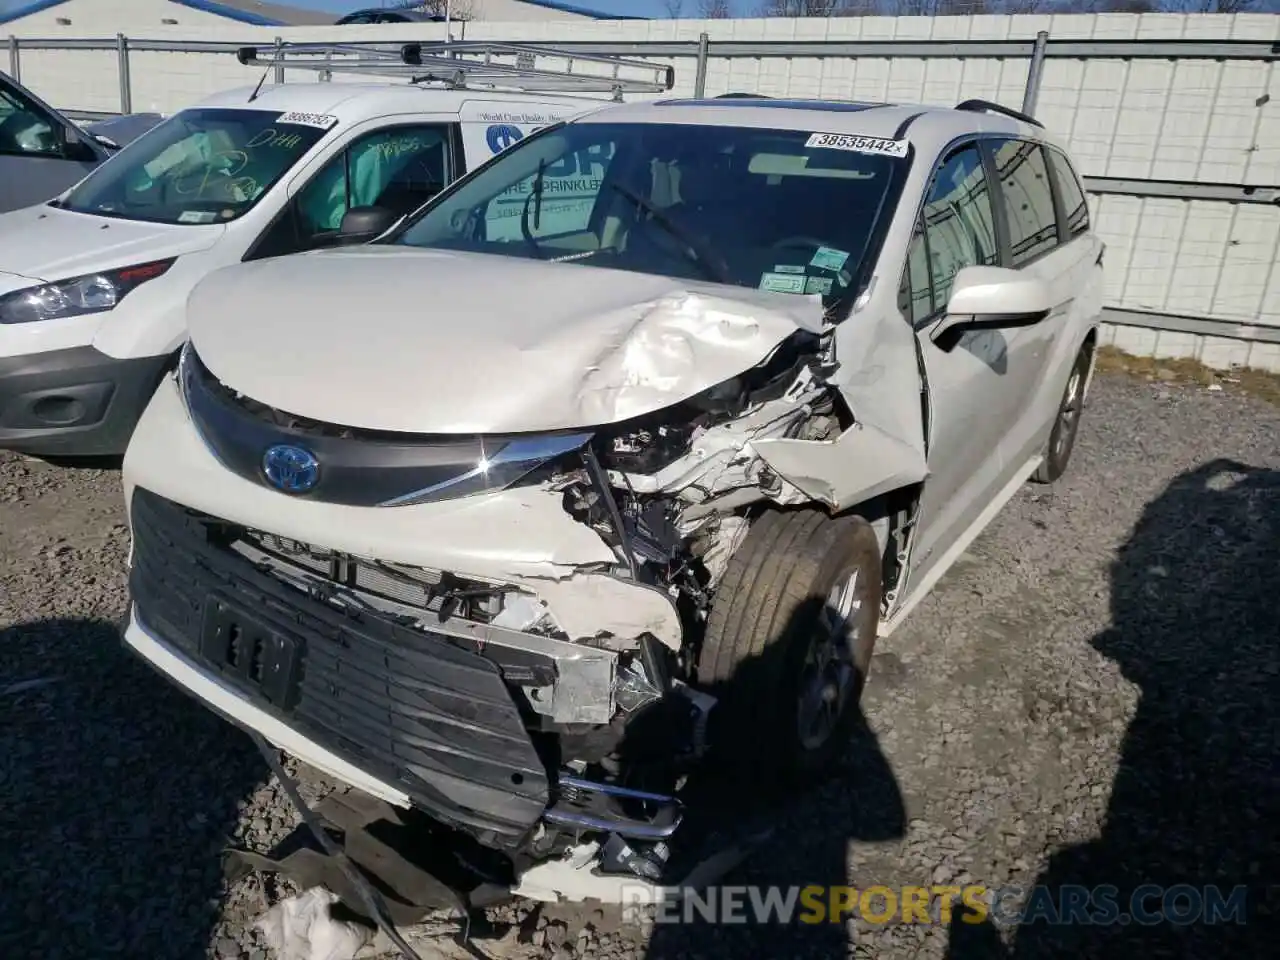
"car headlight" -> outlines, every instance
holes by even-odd
[[[142,284],[165,273],[177,258],[170,258],[78,277],[14,292],[0,298],[0,323],[18,324],[110,311],[131,291]]]

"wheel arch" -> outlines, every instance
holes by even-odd
[[[882,595],[887,597],[895,590],[905,569],[905,556],[908,546],[908,539],[924,485],[923,481],[897,488],[831,512],[833,519],[851,515],[861,517],[869,523],[876,535],[882,558]]]

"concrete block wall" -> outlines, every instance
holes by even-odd
[[[1212,15],[1108,15],[838,18],[474,23],[454,26],[455,37],[527,41],[695,41],[705,31],[711,40],[706,89],[708,96],[730,91],[951,105],[974,96],[1020,106],[1029,64],[1022,58],[716,58],[716,41],[885,40],[1033,40],[1038,30],[1048,30],[1051,40],[1280,40],[1280,15],[1266,14]],[[1280,88],[1271,61],[1071,59],[1049,57],[1043,75],[1036,114],[1067,142],[1085,176],[1280,186]],[[1108,304],[1122,308],[1217,318],[1280,329],[1280,277],[1274,267],[1280,252],[1280,208],[1271,206],[1094,195],[1090,201],[1098,229],[1108,244]],[[132,52],[130,58],[133,109],[172,112],[221,89],[258,82],[263,71],[241,67],[230,54]],[[22,81],[62,107],[109,111],[120,109],[116,53],[31,51],[21,52]],[[1280,371],[1280,346],[1116,327],[1106,335],[1124,350],[1159,356],[1193,356],[1216,366],[1247,365]],[[302,41],[444,39],[444,25],[272,29],[229,25],[195,31],[178,28],[153,31],[147,38],[271,44],[276,36]],[[676,95],[692,94],[697,63],[692,57],[675,59]],[[314,73],[288,71],[285,82],[315,82]]]

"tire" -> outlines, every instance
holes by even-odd
[[[858,705],[874,648],[880,614],[882,584],[880,548],[874,531],[862,517],[849,516],[833,519],[818,510],[769,511],[756,520],[730,562],[713,601],[704,642],[697,661],[697,684],[720,698],[709,729],[712,760],[730,780],[782,786],[822,774],[838,758],[859,715]],[[828,665],[823,734],[803,735],[804,720],[815,719],[817,661],[828,651],[840,656]],[[833,630],[835,605],[853,611],[843,631]]]
[[[1092,356],[1092,344],[1086,342],[1076,357],[1046,444],[1043,460],[1031,478],[1034,482],[1045,484],[1054,482],[1065,473],[1073,450],[1084,405],[1084,393],[1088,378]]]

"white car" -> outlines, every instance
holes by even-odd
[[[737,98],[607,106],[522,140],[372,245],[233,266],[202,281],[188,302],[191,344],[144,414],[123,463],[132,534],[130,647],[175,682],[227,717],[357,789],[366,816],[427,818],[475,864],[482,855],[519,895],[613,897],[629,882],[676,883],[665,859],[681,837],[684,796],[702,773],[758,791],[823,774],[845,747],[878,636],[888,635],[1028,477],[1051,482],[1067,467],[1087,388],[1102,305],[1102,252],[1078,177],[1063,147],[1031,118],[978,100],[950,108]],[[583,173],[566,200],[548,173],[568,167]]]
[[[514,72],[500,79],[522,89],[446,89],[388,81],[368,83],[317,82],[276,84],[223,92],[167,119],[53,201],[0,215],[0,447],[43,456],[115,456],[123,453],[137,419],[185,337],[185,302],[195,284],[220,267],[328,246],[367,241],[431,198],[442,187],[539,127],[601,104],[600,97],[524,92],[542,85],[573,88],[574,82]],[[298,45],[308,61],[287,65],[317,67],[317,50]],[[400,62],[384,67],[390,73],[426,68]]]

